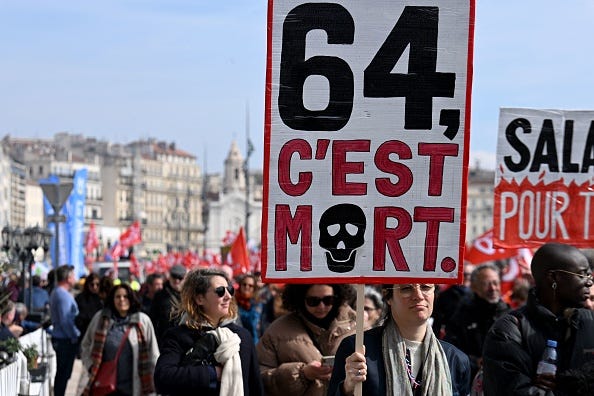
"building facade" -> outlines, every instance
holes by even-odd
[[[493,227],[494,183],[495,171],[482,169],[478,165],[474,168],[470,168],[468,173],[467,202],[467,218],[466,239],[467,243],[471,241]]]
[[[227,232],[236,233],[243,227],[249,244],[253,246],[259,246],[261,237],[262,199],[262,171],[248,171],[247,164],[235,141],[233,141],[224,164],[224,171],[222,176],[217,174],[208,176],[207,196],[208,214],[208,224],[206,236],[206,247],[210,249],[219,249],[223,238]],[[250,176],[245,178],[247,172]]]
[[[167,143],[153,139],[137,141],[125,145],[113,144],[77,135],[58,133],[51,139],[29,139],[5,137],[2,142],[10,169],[6,174],[9,178],[1,178],[8,186],[3,193],[12,197],[10,207],[3,211],[11,218],[4,222],[25,227],[25,204],[43,209],[43,199],[25,199],[25,182],[36,183],[52,174],[59,177],[61,181],[71,181],[75,171],[86,167],[88,176],[86,192],[85,229],[93,222],[96,226],[103,247],[109,247],[128,226],[138,219],[142,225],[143,243],[140,249],[140,255],[169,250],[197,249],[204,235],[204,228],[202,202],[203,176],[194,156],[176,148],[174,143]]]
[[[43,209],[42,195],[36,187],[40,180],[52,174],[63,180],[71,180],[76,170],[86,168],[88,172],[85,213],[85,230],[94,222],[103,248],[111,245],[128,226],[137,219],[141,224],[143,243],[135,249],[139,256],[152,256],[159,252],[190,249],[201,253],[204,248],[218,251],[227,232],[236,233],[243,226],[250,246],[260,246],[263,188],[263,170],[250,170],[248,162],[235,142],[231,143],[222,174],[204,174],[197,162],[197,157],[169,143],[154,139],[140,140],[124,145],[66,133],[58,133],[51,139],[30,139],[3,137],[0,156],[0,223],[23,227],[37,225]],[[469,170],[466,239],[470,241],[492,227],[494,171],[481,169],[477,166]]]

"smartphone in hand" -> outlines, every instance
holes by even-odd
[[[322,356],[321,360],[322,366],[329,367],[333,367],[334,365],[335,356],[333,355],[331,356]]]

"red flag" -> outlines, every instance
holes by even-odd
[[[117,241],[112,245],[112,246],[109,252],[109,256],[111,256],[111,259],[115,261],[119,259],[122,255],[124,250],[121,244]]]
[[[151,274],[157,272],[155,261],[145,261],[144,265],[145,269],[145,271],[144,271],[146,275]]]
[[[95,225],[93,221],[91,221],[85,245],[85,249],[88,256],[94,249],[95,249],[99,247],[99,242],[97,234]]]
[[[140,275],[140,265],[135,255],[133,253],[129,255],[130,263],[130,271],[134,276],[139,277]]]
[[[250,250],[249,254],[250,256],[251,268],[253,268],[255,273],[256,272],[260,272],[261,270],[261,255],[260,250],[259,250],[253,249],[255,250]]]
[[[470,246],[465,249],[464,259],[469,262],[475,264],[512,257],[518,255],[519,250],[514,248],[512,249],[494,248],[493,243],[493,229],[491,229],[486,232],[474,240]]]
[[[160,253],[159,254],[156,263],[157,272],[163,273],[167,271],[170,267],[168,264],[166,257]]]
[[[235,240],[231,246],[230,252],[231,262],[232,260],[233,276],[235,277],[242,274],[249,272],[250,268],[250,261],[248,253],[247,246],[243,229],[241,227],[239,233]]]
[[[236,235],[229,230],[226,230],[225,235],[222,240],[222,244],[223,246],[227,246],[231,245],[234,240],[235,238],[236,240]]]
[[[140,228],[140,224],[138,220],[133,222],[129,228],[123,233],[121,234],[119,239],[121,244],[124,249],[135,245],[142,242],[141,232]]]

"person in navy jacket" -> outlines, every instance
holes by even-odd
[[[328,396],[353,395],[356,383],[362,383],[364,395],[382,395],[386,394],[413,395],[467,395],[470,391],[470,365],[468,357],[453,345],[437,339],[428,323],[433,307],[435,288],[434,284],[400,284],[382,286],[383,300],[387,305],[383,325],[364,332],[364,353],[355,352],[355,336],[351,336],[343,340],[336,353],[335,362],[329,386]],[[392,374],[387,377],[386,372]]]

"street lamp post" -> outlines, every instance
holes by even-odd
[[[48,250],[49,244],[50,232],[37,226],[26,228],[22,231],[19,227],[13,228],[7,225],[1,230],[2,242],[2,249],[7,252],[9,259],[13,265],[21,264],[22,272],[22,282],[23,292],[26,287],[26,278],[25,274],[29,274],[29,298],[27,302],[28,313],[32,313],[32,267],[35,260],[35,252],[41,247],[44,253]]]

